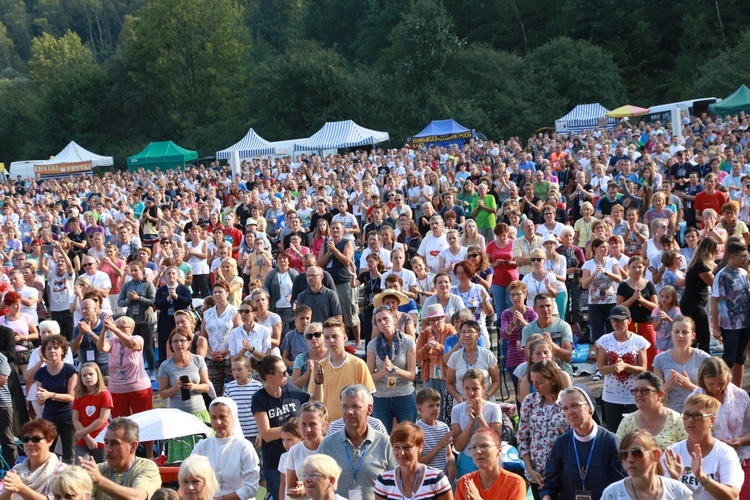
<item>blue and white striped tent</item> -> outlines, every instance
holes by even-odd
[[[584,130],[593,130],[595,127],[612,129],[617,122],[616,118],[611,118],[607,117],[608,110],[598,103],[578,105],[571,111],[561,118],[555,121],[556,132],[561,133],[566,133],[571,132],[578,133]]]
[[[217,159],[229,159],[233,151],[239,151],[240,160],[244,160],[254,158],[259,156],[276,155],[276,148],[273,144],[260,137],[251,127],[245,137],[235,144],[221,151],[217,151],[216,156]]]
[[[294,151],[318,151],[328,149],[337,149],[373,145],[384,142],[389,141],[389,134],[385,132],[374,131],[360,126],[351,120],[335,122],[328,122],[317,132],[309,138],[294,145]]]

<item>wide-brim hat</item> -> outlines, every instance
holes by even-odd
[[[409,298],[403,293],[394,289],[385,289],[380,293],[376,295],[373,299],[373,307],[379,307],[383,305],[383,300],[388,296],[393,296],[399,298],[399,305],[405,305],[409,303]]]
[[[428,306],[425,310],[424,314],[422,315],[422,319],[428,319],[441,317],[445,317],[445,313],[443,308],[441,304],[437,303],[438,304],[433,304]]]

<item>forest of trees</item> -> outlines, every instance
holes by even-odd
[[[432,119],[450,117],[491,137],[524,136],[547,125],[579,103],[598,102],[612,108],[626,103],[644,106],[704,96],[724,97],[750,79],[746,60],[750,53],[750,13],[745,0],[685,0],[658,5],[646,0],[586,2],[577,0],[0,0],[0,161],[47,158],[73,139],[92,151],[115,156],[118,166],[152,140],[173,140],[206,156],[239,140],[250,126],[269,141],[308,136],[329,120],[351,119],[369,128],[389,131],[396,146]]]

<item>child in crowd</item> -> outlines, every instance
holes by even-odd
[[[676,289],[672,285],[667,285],[660,290],[659,295],[659,307],[653,310],[652,314],[654,331],[656,332],[656,347],[659,352],[663,352],[672,348],[673,344],[671,336],[672,325],[674,318],[682,314],[679,305]]]
[[[450,481],[454,481],[457,476],[456,464],[452,449],[453,436],[448,425],[438,419],[440,414],[441,402],[441,397],[439,392],[431,388],[424,388],[417,392],[416,397],[417,407],[421,417],[416,423],[423,429],[425,438],[419,462],[427,465],[438,470],[444,470]]]
[[[300,430],[300,418],[294,417],[285,422],[281,429],[281,435],[282,443],[286,451],[280,458],[278,468],[280,475],[280,484],[278,496],[273,496],[279,500],[285,500],[286,487],[287,483],[286,476],[286,471],[288,467],[287,462],[288,453],[292,446],[302,441],[302,436]]]
[[[259,434],[256,422],[251,409],[252,397],[259,389],[263,387],[262,383],[251,378],[252,361],[244,355],[239,355],[234,358],[231,363],[232,373],[234,380],[225,385],[224,394],[235,402],[238,408],[238,415],[245,438],[255,446],[257,452],[260,453],[260,443]]]
[[[113,405],[113,399],[106,387],[105,382],[98,365],[93,362],[83,363],[80,369],[80,374],[75,389],[75,398],[72,405],[72,419],[75,430],[74,437],[76,441],[75,457],[83,457],[86,453],[93,457],[97,463],[102,463],[104,459],[104,445],[96,442],[95,438],[107,425]]]

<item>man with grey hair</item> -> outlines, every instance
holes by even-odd
[[[372,414],[373,400],[371,392],[365,385],[357,384],[346,387],[341,393],[341,405],[344,421],[344,428],[324,438],[317,451],[332,457],[337,463],[342,464],[342,473],[337,484],[336,493],[350,499],[374,500],[374,483],[379,474],[394,468],[397,464],[387,435],[376,431],[368,423],[368,417]]]
[[[122,417],[111,421],[105,432],[104,445],[104,452],[106,463],[97,464],[93,458],[86,460],[79,458],[80,465],[88,472],[94,485],[92,498],[96,500],[148,500],[161,485],[161,478],[158,467],[152,460],[136,457],[136,452],[139,442],[139,428],[137,424],[128,418]]]

